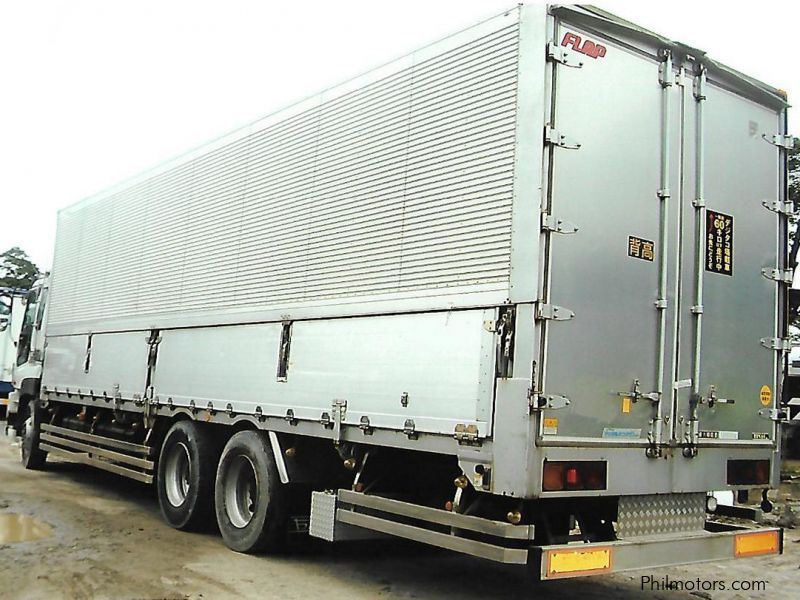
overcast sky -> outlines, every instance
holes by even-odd
[[[229,130],[514,5],[510,0],[303,1],[299,2],[125,0],[5,1],[0,7],[0,252],[13,245],[22,246],[43,269],[51,266],[56,210]],[[674,39],[705,50],[720,61],[789,92],[789,99],[800,99],[800,73],[796,48],[800,3],[762,1],[758,3],[598,0],[601,7]]]

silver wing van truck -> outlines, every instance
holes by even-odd
[[[787,100],[784,93],[719,63],[703,52],[588,6],[520,6],[262,119],[61,212],[40,344],[29,347],[33,377],[18,391],[25,466],[40,469],[48,456],[75,460],[156,486],[164,521],[180,530],[215,519],[227,546],[242,553],[281,548],[291,517],[307,515],[310,535],[333,541],[378,534],[395,536],[526,568],[547,579],[782,552],[781,529],[719,521],[709,490],[766,490],[778,482],[781,363],[786,349],[787,223],[791,210],[786,197]],[[754,516],[740,506],[734,516]]]

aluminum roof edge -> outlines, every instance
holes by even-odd
[[[750,97],[778,110],[783,110],[790,106],[787,99],[781,90],[743,73],[709,57],[703,50],[672,40],[592,5],[550,5],[550,13],[560,17],[564,16],[578,22],[582,22],[602,30],[620,33],[629,38],[669,49],[678,57],[692,57],[706,66],[709,77],[745,96]]]

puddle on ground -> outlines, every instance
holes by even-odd
[[[6,544],[31,541],[42,539],[50,536],[52,532],[51,526],[28,515],[22,515],[11,513],[4,513],[0,515],[0,544]]]

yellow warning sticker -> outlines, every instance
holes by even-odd
[[[631,398],[629,397],[623,397],[622,402],[622,412],[627,414],[631,412]]]
[[[558,427],[558,418],[545,418],[543,424],[543,435],[556,435]]]
[[[769,406],[772,402],[772,391],[769,385],[763,385],[760,390],[760,401],[763,406]]]

